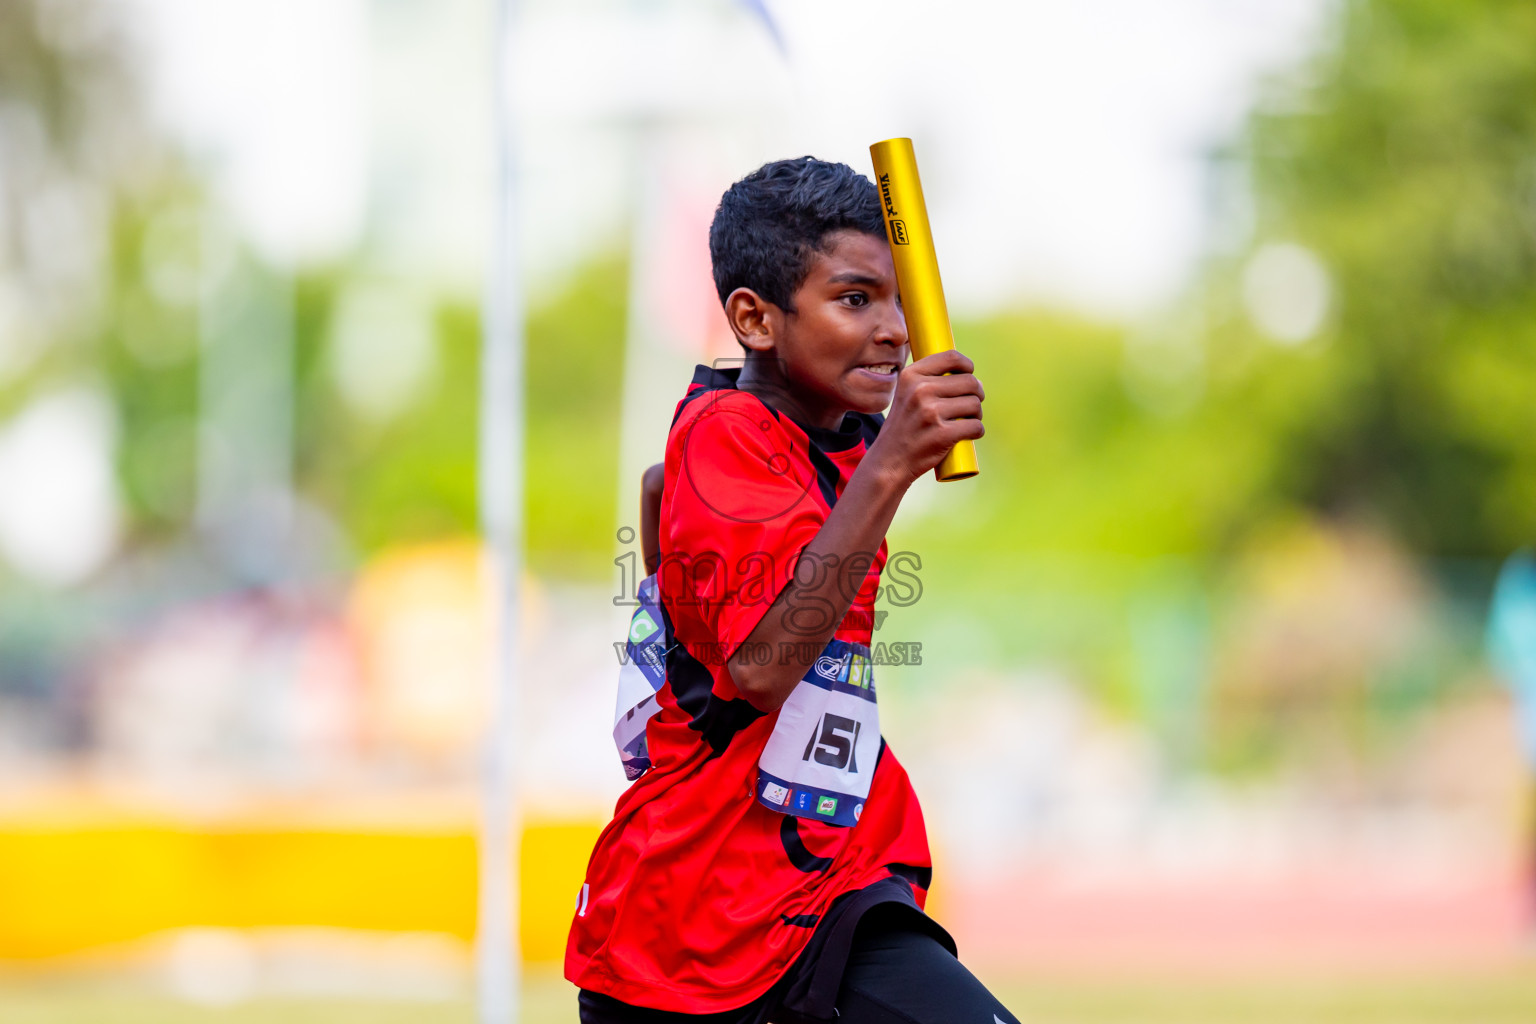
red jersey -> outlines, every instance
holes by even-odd
[[[660,709],[645,726],[651,768],[623,794],[591,857],[567,945],[564,975],[576,985],[638,1006],[699,1015],[738,1008],[764,994],[795,960],[835,898],[894,876],[910,882],[921,906],[932,867],[921,810],[905,772],[883,742],[863,813],[852,828],[776,812],[755,798],[758,762],[779,714],[758,712],[737,690],[725,665],[784,588],[878,431],[881,417],[848,414],[840,430],[806,429],[734,386],[739,371],[699,367],[674,420],[666,446],[658,583],[667,631],[666,681],[656,695]],[[833,638],[869,645],[885,542],[874,559],[822,570],[847,572],[858,593]],[[819,610],[810,605],[795,612],[810,633]]]

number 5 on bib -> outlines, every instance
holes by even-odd
[[[843,826],[857,824],[867,800],[880,749],[880,729],[869,647],[833,639],[803,677],[780,710],[778,720],[760,758],[756,790],[759,802],[775,811]]]

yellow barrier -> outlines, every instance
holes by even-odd
[[[471,940],[475,927],[476,857],[471,828],[297,828],[222,822],[216,827],[139,820],[93,822],[0,820],[0,959],[42,959],[137,939],[167,929],[196,926],[233,928],[315,926],[387,931],[440,932]],[[521,844],[521,936],[526,960],[560,960],[576,896],[600,826],[598,822],[529,822]]]

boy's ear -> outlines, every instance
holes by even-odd
[[[742,287],[734,290],[726,299],[725,312],[730,326],[737,341],[752,351],[764,352],[772,350],[782,314],[778,307],[771,303],[749,288]]]

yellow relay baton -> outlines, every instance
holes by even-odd
[[[910,138],[894,138],[872,144],[870,150],[877,184],[881,197],[888,237],[914,360],[955,348],[919,174]],[[960,440],[934,470],[939,481],[961,480],[980,473],[972,440]]]

